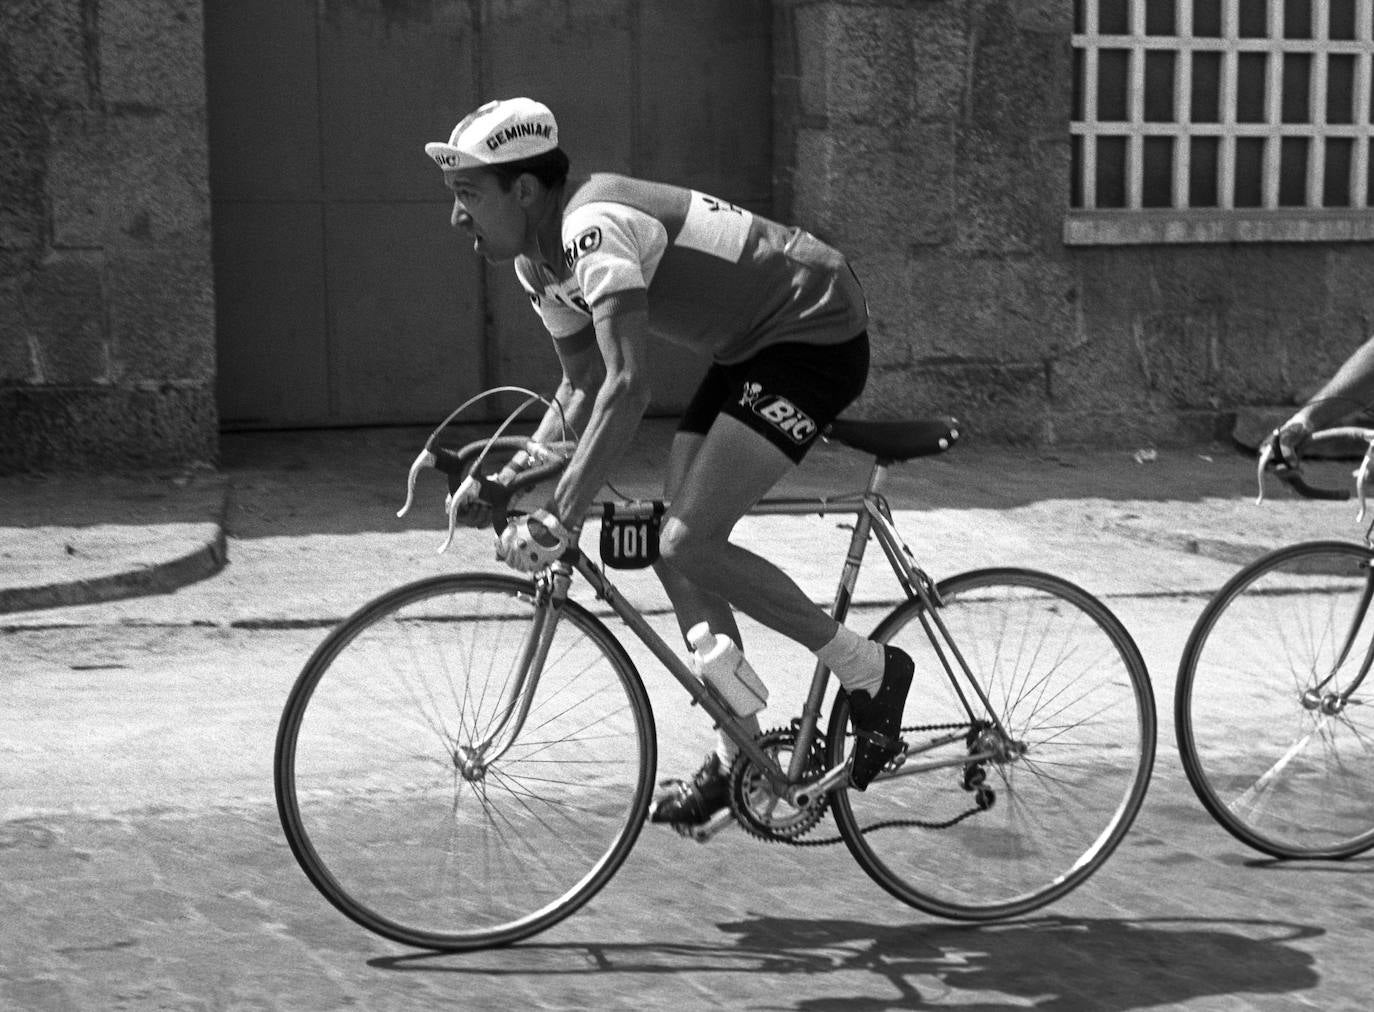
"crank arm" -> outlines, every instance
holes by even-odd
[[[731,809],[727,806],[715,814],[706,822],[699,825],[675,827],[680,834],[704,845],[720,832],[735,823],[736,819]]]
[[[849,762],[845,761],[825,773],[817,780],[789,788],[785,794],[786,802],[797,808],[808,808],[820,798],[847,783],[849,776]]]

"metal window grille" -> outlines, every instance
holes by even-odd
[[[1065,224],[1065,242],[1129,242],[1374,239],[1374,160],[1371,156],[1374,86],[1374,0],[1075,0],[1071,208]]]

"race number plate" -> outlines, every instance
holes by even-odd
[[[618,507],[612,503],[604,504],[600,540],[600,553],[603,564],[612,569],[641,569],[649,566],[659,558],[659,533],[664,506],[661,501]]]

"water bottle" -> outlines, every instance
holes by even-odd
[[[697,673],[726,703],[739,717],[747,717],[763,709],[767,700],[768,690],[731,638],[725,635],[712,633],[707,623],[703,622],[692,627],[688,632],[688,639],[694,649]]]

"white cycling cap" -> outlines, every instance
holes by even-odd
[[[447,142],[430,142],[425,145],[425,152],[443,169],[462,169],[521,160],[550,151],[558,146],[558,132],[555,118],[547,106],[528,98],[514,98],[488,102],[464,118],[453,130]]]

